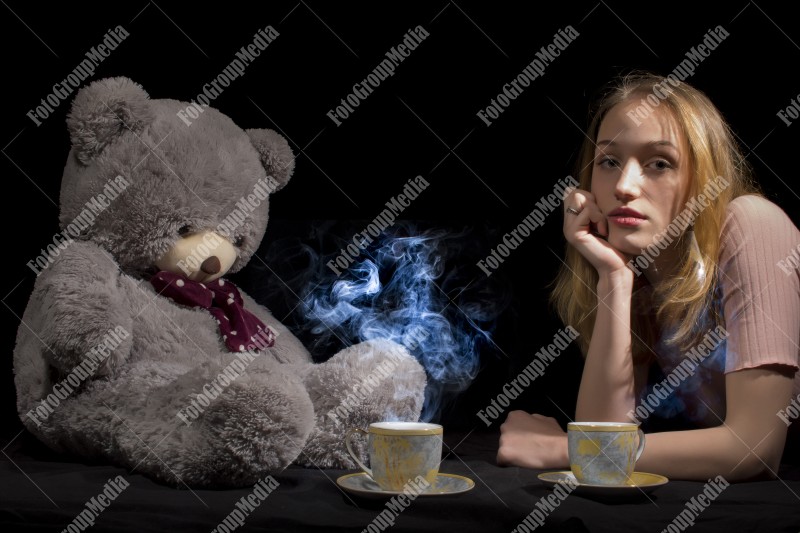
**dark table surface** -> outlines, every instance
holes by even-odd
[[[170,488],[119,467],[88,464],[51,453],[24,432],[7,446],[0,457],[0,528],[4,531],[62,531],[86,506],[86,502],[101,492],[104,484],[120,474],[131,484],[98,515],[90,531],[212,531],[236,506],[237,500],[252,493],[252,488],[232,490],[191,490]],[[388,531],[484,532],[513,532],[551,491],[537,477],[540,471],[495,466],[497,434],[476,432],[468,435],[448,434],[441,472],[459,474],[475,480],[475,489],[458,495],[417,498],[398,514],[387,512],[394,523]],[[259,506],[249,513],[239,531],[385,531],[374,518],[389,508],[385,500],[368,500],[343,492],[336,484],[336,478],[353,471],[307,469],[293,466],[275,476],[278,485]],[[671,481],[646,496],[640,493],[629,499],[607,501],[570,494],[547,517],[537,531],[626,531],[661,532],[686,508],[687,501],[703,492],[704,482]],[[784,464],[779,472],[779,479],[730,485],[698,515],[690,531],[781,531],[800,532],[800,467]]]

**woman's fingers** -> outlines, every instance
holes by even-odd
[[[578,215],[575,213],[569,213],[570,209],[573,209],[579,212],[582,211],[583,207],[587,200],[587,196],[591,197],[591,193],[580,189],[568,188],[563,202],[564,206],[565,214]]]
[[[529,413],[522,411],[511,411],[502,426],[496,462],[500,465],[513,465],[531,468],[552,468],[563,467],[563,458],[567,448],[566,434],[555,419],[538,413]]]
[[[585,209],[588,213],[590,221],[595,224],[598,236],[607,237],[608,235],[608,231],[607,220],[605,216],[594,202],[586,204]]]
[[[598,208],[593,196],[590,192],[578,189],[574,189],[566,196],[564,201],[565,231],[568,240],[578,236],[577,234],[582,227],[584,233],[590,233],[590,228],[592,223],[596,224],[599,235],[607,236],[607,222],[605,217]]]
[[[564,217],[565,227],[576,225],[580,226],[585,224],[588,216],[585,212],[585,206],[588,200],[586,191],[576,189],[570,192],[566,197],[564,203]]]
[[[566,240],[600,272],[611,271],[616,271],[626,267],[627,257],[608,243],[609,229],[608,220],[599,208],[592,193],[581,189],[575,189],[565,196],[564,205],[564,233]]]
[[[605,238],[607,238],[609,233],[608,232],[608,220],[606,216],[601,213],[601,217],[598,223],[598,233]]]

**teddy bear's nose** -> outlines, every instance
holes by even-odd
[[[221,265],[219,259],[215,256],[210,256],[201,263],[200,270],[207,274],[215,274],[220,271]]]

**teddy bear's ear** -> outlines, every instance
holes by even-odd
[[[267,129],[248,129],[246,131],[253,145],[259,154],[261,162],[265,169],[267,174],[276,180],[279,185],[275,190],[283,188],[288,182],[292,175],[294,168],[295,159],[286,139],[273,130]]]
[[[124,132],[130,130],[136,133],[152,121],[154,116],[150,108],[148,95],[139,85],[124,76],[99,80],[80,90],[74,100],[66,121],[75,153],[81,164],[87,165],[108,145]]]

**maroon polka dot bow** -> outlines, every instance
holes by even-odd
[[[201,307],[208,310],[217,321],[223,340],[230,351],[235,352],[265,348],[274,345],[275,333],[252,313],[244,308],[242,297],[234,284],[221,278],[205,284],[191,280],[184,276],[167,271],[160,271],[151,277],[150,282],[160,295],[171,298],[174,302],[192,307]]]

